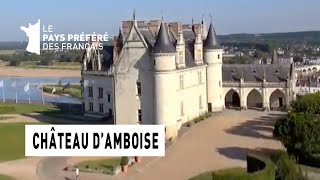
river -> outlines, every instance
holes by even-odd
[[[18,102],[21,101],[28,101],[30,95],[31,102],[42,102],[42,91],[39,85],[52,84],[58,84],[59,81],[63,84],[71,83],[69,84],[75,84],[80,85],[80,78],[74,77],[59,78],[55,77],[10,77],[0,76],[0,82],[3,81],[3,87],[0,87],[0,101],[2,101],[3,96],[5,100],[11,100],[9,101],[15,100],[17,95]],[[74,98],[65,96],[49,96],[44,93],[43,96],[43,100],[46,102],[69,103],[74,103],[78,104],[82,102],[78,99]],[[30,87],[29,91],[25,92],[24,88],[29,81]],[[16,81],[16,87],[14,85]]]

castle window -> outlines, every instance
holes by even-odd
[[[99,103],[99,112],[102,113],[104,112],[104,104],[103,103]]]
[[[140,96],[141,96],[141,83],[139,82],[136,83],[137,87],[137,95]]]
[[[183,62],[183,51],[179,51],[179,64],[182,64]]]
[[[110,94],[107,95],[108,99],[107,97],[109,103],[111,101],[111,97]]]
[[[220,54],[218,54],[218,59],[220,59]]]
[[[253,70],[254,75],[256,72],[257,74],[256,70]]]
[[[89,86],[88,89],[88,97],[91,97],[92,99],[93,95],[93,90],[92,86]]]
[[[138,120],[138,123],[141,123],[142,121],[142,113],[140,108],[138,111],[138,118],[137,116]]]
[[[184,84],[183,80],[184,82],[183,75],[181,75],[179,76],[180,80],[180,89],[183,89],[184,88]]]
[[[182,101],[180,105],[181,116],[184,116],[184,106]]]
[[[98,94],[98,98],[101,99],[103,98],[103,88],[99,87],[98,89],[99,93]]]
[[[234,69],[230,72],[235,73],[235,70]]]
[[[196,55],[197,55],[197,59],[195,60],[199,60],[197,61],[202,60],[202,52],[199,48],[196,52],[197,52]]]
[[[279,74],[278,68],[275,72],[277,74]]]
[[[202,72],[200,70],[198,73],[198,81],[200,85],[202,82]]]
[[[199,109],[202,109],[203,108],[202,101],[202,96],[200,94],[199,99]]]
[[[93,111],[93,103],[91,102],[89,102],[89,111]]]

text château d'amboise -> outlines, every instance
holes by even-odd
[[[34,133],[33,138],[33,148],[36,149],[88,149],[102,149],[100,148],[109,149],[147,149],[157,149],[159,145],[158,139],[159,134],[154,132],[150,133],[127,133],[123,132],[115,133],[95,133],[91,134],[87,133],[80,133],[60,132],[58,133]]]

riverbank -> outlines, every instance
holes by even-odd
[[[71,85],[68,87],[63,86],[65,85],[60,85],[56,84],[58,85],[44,85],[43,88],[43,92],[47,95],[52,95],[65,96],[69,96],[74,98],[81,99],[81,86],[79,85]],[[55,91],[53,94],[52,92],[55,87]]]
[[[79,70],[75,70],[55,69],[36,69],[32,68],[32,69],[18,67],[4,66],[0,66],[0,76],[6,76],[25,77],[80,77],[81,75],[81,71]]]

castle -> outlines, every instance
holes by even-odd
[[[117,37],[114,37],[112,46],[105,46],[102,52],[94,49],[87,50],[84,56],[84,63],[82,71],[83,102],[86,116],[109,119],[115,124],[162,124],[166,126],[166,138],[169,139],[177,136],[178,131],[183,124],[207,112],[217,112],[229,107],[237,107],[242,109],[255,108],[269,110],[286,108],[295,97],[294,88],[295,82],[294,67],[293,63],[287,64],[226,64],[222,64],[223,50],[218,41],[212,20],[207,30],[204,20],[199,24],[183,25],[178,22],[166,23],[162,20],[154,20],[149,22],[139,21],[135,17],[130,21],[124,21]]]

